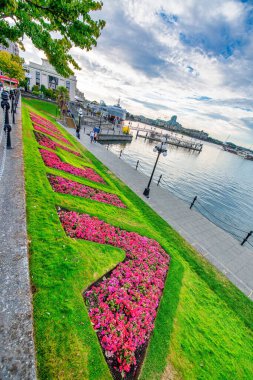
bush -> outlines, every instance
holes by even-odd
[[[34,85],[32,88],[32,92],[38,92],[38,94],[40,90],[38,85]]]

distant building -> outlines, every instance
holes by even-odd
[[[0,44],[0,51],[6,51],[14,55],[19,56],[19,49],[17,44],[10,41],[8,41],[9,45],[8,47],[4,46],[5,45]]]
[[[64,86],[69,90],[70,100],[73,101],[75,100],[76,90],[76,83],[77,81],[75,76],[70,76],[69,78],[65,78],[59,75],[46,59],[42,59],[42,65],[32,62],[23,66],[26,72],[26,76],[29,80],[29,85],[31,89],[35,85],[39,86],[43,85],[47,88],[50,88],[54,90],[59,86]]]
[[[8,88],[17,87],[19,82],[18,80],[14,78],[10,78],[7,76],[0,70],[0,82],[2,87]],[[9,47],[5,47],[4,45],[0,44],[0,51],[6,51],[14,55],[19,56],[19,52],[18,45],[15,43],[9,41]]]
[[[83,92],[82,92],[78,89],[76,87],[75,96],[75,100],[82,102],[86,101],[85,100],[85,97]]]
[[[173,115],[170,120],[166,122],[166,126],[170,129],[174,131],[178,131],[182,130],[182,126],[181,124],[177,122],[177,116],[175,115]]]

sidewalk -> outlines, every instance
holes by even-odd
[[[16,114],[16,124],[12,127],[11,138],[13,150],[6,150],[6,160],[2,178],[0,182],[0,340],[1,344],[0,353],[0,379],[9,380],[29,380],[36,379],[35,358],[35,352],[33,338],[33,331],[32,308],[28,263],[27,237],[26,226],[26,214],[24,180],[21,113],[21,99]],[[0,145],[0,166],[2,162],[4,140]],[[3,112],[0,108],[0,127],[2,130],[3,122]]]
[[[212,223],[203,216],[194,210],[190,210],[188,205],[163,188],[157,186],[153,183],[151,187],[149,200],[142,194],[148,182],[148,177],[134,169],[100,144],[91,144],[88,136],[81,131],[81,137],[80,142],[125,183],[148,204],[182,236],[202,255],[218,269],[243,292],[253,301],[253,251],[245,247],[240,246],[239,242],[230,235]],[[68,132],[75,136],[75,130],[66,128]]]

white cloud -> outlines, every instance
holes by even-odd
[[[253,140],[253,128],[247,128],[247,118],[253,117],[253,112],[248,103],[253,96],[253,67],[251,63],[253,56],[253,37],[247,30],[246,20],[249,5],[236,0],[176,0],[172,1],[160,0],[104,0],[104,8],[96,17],[104,18],[107,23],[98,42],[98,46],[89,53],[76,48],[72,48],[72,54],[82,67],[82,71],[76,72],[79,87],[89,99],[102,99],[113,104],[120,96],[124,105],[131,113],[142,114],[156,118],[169,117],[173,114],[177,114],[180,122],[186,127],[203,129],[218,138],[225,139],[229,131],[238,143],[250,144]],[[42,54],[32,50],[30,42],[25,45],[29,47],[25,57],[37,61]],[[212,99],[207,102],[201,97],[208,97]]]

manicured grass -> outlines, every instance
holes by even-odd
[[[248,299],[189,246],[177,233],[91,154],[87,151],[61,128],[66,138],[73,143],[73,147],[84,155],[83,159],[57,148],[56,153],[65,161],[76,166],[86,165],[96,170],[106,181],[106,185],[92,183],[85,179],[45,167],[38,150],[38,144],[35,139],[28,113],[28,107],[42,116],[56,114],[52,104],[28,99],[23,100],[23,126],[28,225],[31,279],[34,292],[34,320],[39,379],[112,379],[83,301],[82,294],[87,287],[106,273],[126,256],[122,250],[113,247],[67,237],[61,225],[56,210],[56,206],[93,215],[113,225],[156,239],[172,258],[164,292],[156,320],[156,327],[152,336],[140,376],[142,380],[161,380],[168,363],[172,365],[178,378],[189,379],[249,379],[253,377],[252,329],[253,313],[252,303]],[[110,205],[68,195],[54,193],[47,178],[47,173],[58,175],[117,194],[128,207],[121,209]],[[46,116],[52,121],[52,117]]]

